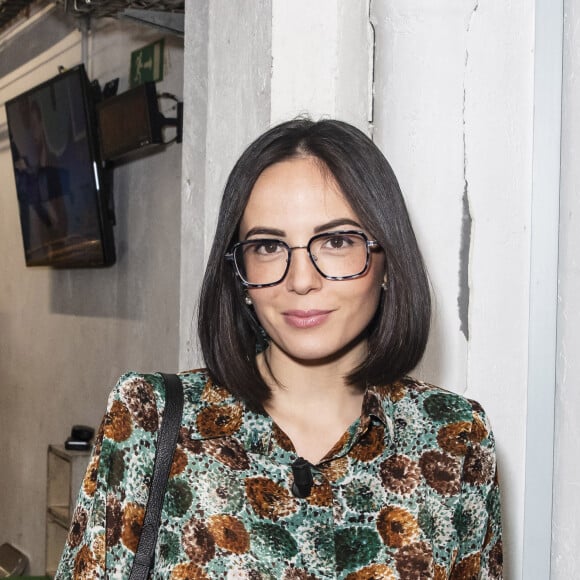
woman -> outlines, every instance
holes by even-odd
[[[207,369],[182,374],[186,403],[158,538],[154,578],[404,579],[502,578],[501,526],[493,437],[483,409],[474,401],[407,377],[423,355],[429,327],[430,297],[425,270],[395,176],[379,149],[360,131],[342,122],[298,120],[279,125],[258,138],[241,157],[228,179],[200,300],[199,335]],[[127,577],[140,534],[164,393],[159,375],[129,374],[121,378],[111,396],[57,577]]]

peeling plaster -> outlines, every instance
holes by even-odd
[[[462,200],[461,240],[459,254],[459,284],[457,304],[461,331],[467,341],[469,341],[469,317],[470,287],[469,270],[473,221],[470,209],[469,195],[468,166],[467,141],[466,114],[467,94],[466,79],[468,71],[469,55],[468,38],[475,14],[479,7],[479,0],[476,0],[473,7],[466,30],[466,44],[463,89],[462,125],[463,143],[463,176],[464,184]]]
[[[371,40],[369,44],[369,73],[368,77],[369,85],[368,93],[369,97],[368,110],[368,119],[370,136],[373,137],[375,100],[375,80],[376,58],[376,29],[375,20],[373,16],[373,1],[369,0],[368,7],[368,18],[369,36]]]
[[[469,260],[471,245],[472,218],[469,205],[468,188],[468,183],[465,178],[465,185],[463,195],[463,208],[461,232],[461,242],[459,254],[459,281],[458,308],[460,323],[460,329],[467,341],[469,340],[469,307],[470,295],[469,272]]]

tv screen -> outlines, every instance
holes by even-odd
[[[79,65],[6,102],[6,109],[25,256],[27,266],[50,266],[61,268],[109,266],[115,261],[112,212],[108,189],[104,186],[95,128],[95,108],[91,96],[91,89],[83,65]]]

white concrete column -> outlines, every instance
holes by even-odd
[[[539,580],[551,577],[551,543],[554,448],[554,412],[555,404],[558,294],[558,252],[562,125],[563,0],[535,0],[533,159],[531,218],[529,314],[526,455],[524,514],[523,579]]]
[[[302,115],[308,115],[315,120],[325,116],[348,121],[368,133],[371,111],[373,34],[368,18],[369,0],[353,2],[349,0],[293,0],[292,2],[274,1],[272,5],[272,59],[271,120],[273,124]]]
[[[428,265],[436,297],[434,329],[420,373],[424,377],[480,401],[491,416],[497,441],[504,508],[506,578],[521,578],[522,569],[528,328],[534,74],[534,2],[530,0],[448,0],[434,4],[427,0],[373,0],[372,11],[377,37],[375,79],[375,139],[389,158],[400,181]]]
[[[227,176],[242,151],[254,138],[268,127],[270,118],[271,32],[271,0],[258,0],[250,3],[239,0],[205,0],[189,4],[185,15],[184,126],[182,186],[181,255],[180,368],[190,368],[202,364],[197,344],[196,320],[197,302],[206,259],[214,234],[220,200]]]
[[[460,260],[463,242],[467,258],[470,251],[471,227],[467,228],[465,239],[462,239],[464,215],[469,225],[469,192],[466,172],[469,160],[465,151],[465,118],[466,70],[468,29],[474,8],[473,3],[460,0],[434,5],[427,1],[374,1],[372,14],[376,29],[375,109],[374,138],[390,161],[401,185],[430,274],[435,296],[435,316],[428,350],[422,366],[426,377],[460,392],[467,388],[467,342],[469,323],[465,312],[459,308],[458,301],[469,302],[469,289],[466,278],[468,263]]]
[[[578,420],[578,412],[580,408],[580,390],[577,385],[580,373],[580,262],[578,249],[580,245],[580,167],[578,160],[580,149],[580,0],[564,0],[564,53],[562,115],[562,141],[559,267],[558,357],[555,426],[555,445],[551,580],[566,580],[580,577],[580,554],[578,548],[580,536],[580,463],[578,459],[578,442],[580,438],[580,426]]]

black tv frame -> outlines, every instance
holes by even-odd
[[[63,72],[11,99],[5,103],[17,190],[26,266],[49,266],[55,268],[90,268],[111,266],[116,259],[113,229],[114,219],[110,170],[105,170],[100,156],[96,120],[96,103],[94,85],[89,82],[84,66],[80,64]],[[47,144],[49,134],[60,138],[61,147],[57,152]],[[65,125],[55,128],[55,120],[61,114]],[[32,153],[34,162],[27,158],[26,152]],[[46,110],[50,105],[53,109],[45,116]],[[51,133],[46,131],[51,121]]]

